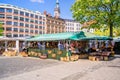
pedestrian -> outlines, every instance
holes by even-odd
[[[40,42],[38,42],[38,47],[40,51],[42,48],[42,46]]]

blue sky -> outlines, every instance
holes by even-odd
[[[39,11],[43,13],[45,10],[52,15],[54,14],[54,11],[56,0],[0,0],[0,3],[10,4],[20,7],[35,11]],[[61,18],[70,19],[72,19],[72,14],[70,10],[71,5],[76,1],[74,0],[59,0],[61,13]]]

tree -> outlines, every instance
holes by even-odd
[[[4,32],[2,25],[2,23],[0,23],[0,36],[4,35],[3,34],[3,30]]]
[[[92,20],[96,21],[96,23],[92,24],[91,23],[91,27],[95,27],[100,28],[100,25],[107,25],[105,26],[109,27],[110,31],[109,36],[111,36],[112,38],[113,34],[113,27],[119,27],[120,25],[120,0],[76,0],[74,4],[72,5],[71,10],[73,15],[73,19],[74,18],[82,23],[91,21]]]

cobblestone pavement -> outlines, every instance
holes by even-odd
[[[62,80],[119,80],[120,78],[119,73],[120,75],[120,55],[116,55],[114,59],[111,59],[111,61],[104,61],[102,62],[101,60],[101,63],[91,67],[87,69],[80,72],[75,73],[63,78]]]
[[[61,63],[55,60],[50,60],[46,59],[48,60],[44,60],[37,58],[39,59],[35,58],[29,58],[15,57],[4,57],[0,56],[0,78],[7,77],[19,74],[26,72],[27,72],[43,68],[48,67],[55,65],[57,65]]]
[[[15,60],[16,59],[17,61],[18,62],[20,61],[20,64],[24,62],[26,62],[25,66],[27,66],[32,65],[32,69],[31,67],[26,67],[25,70],[22,68],[14,69],[18,71],[13,72],[11,70],[10,72],[14,73],[14,75],[8,77],[2,78],[0,80],[120,80],[120,75],[119,77],[120,71],[120,55],[116,56],[114,57],[116,58],[109,60],[111,61],[95,61],[83,60],[81,59],[77,61],[73,62],[62,62],[54,60],[39,60],[26,58],[22,59],[18,58],[12,59],[10,60]],[[21,75],[20,73],[20,69],[22,69],[23,73]],[[16,62],[15,64],[14,61],[12,62],[15,66],[16,64]],[[17,64],[18,66],[20,66],[19,63],[18,63]],[[36,65],[36,67],[33,67],[33,65]],[[10,65],[10,63],[9,62],[8,66]],[[15,75],[15,73],[18,73],[18,74]],[[7,65],[3,64],[6,66],[7,68]],[[31,72],[27,72],[27,70],[29,71]],[[7,60],[9,60],[8,62],[10,61],[9,59]],[[40,61],[39,63],[38,61],[38,60]],[[12,69],[13,71],[15,70],[13,69]],[[1,75],[1,70],[0,73]],[[1,63],[1,59],[0,61]],[[37,61],[38,63],[36,63]],[[28,64],[30,65],[27,65]]]

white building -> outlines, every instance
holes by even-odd
[[[91,28],[90,29],[86,28],[84,28],[80,29],[85,32],[87,32],[94,33],[95,29]]]
[[[66,19],[64,19],[65,23],[65,32],[77,32],[81,31],[82,25],[78,22],[74,20]]]

